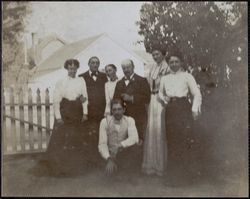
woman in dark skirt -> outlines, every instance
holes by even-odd
[[[79,68],[79,62],[74,59],[70,59],[65,62],[64,67],[68,72],[68,76],[58,81],[55,87],[53,103],[54,107],[55,119],[54,126],[48,147],[44,157],[42,161],[40,161],[40,165],[46,166],[47,172],[51,175],[65,175],[69,174],[78,173],[85,170],[87,150],[86,138],[84,127],[84,123],[87,119],[88,109],[87,111],[88,98],[87,94],[86,85],[84,79],[76,76],[77,69]]]
[[[196,120],[200,113],[201,99],[201,94],[199,89],[193,76],[182,69],[182,57],[180,53],[176,52],[169,55],[167,60],[170,67],[170,73],[161,79],[159,96],[166,108],[165,116],[166,122],[166,133],[168,154],[167,161],[167,177],[170,182],[175,183],[191,182],[191,181],[198,170],[195,158],[197,141],[192,126],[193,120]],[[193,97],[192,105],[188,99],[189,91]]]

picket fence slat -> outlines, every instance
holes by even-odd
[[[36,98],[37,106],[37,124],[41,126],[42,124],[42,116],[41,101],[40,91],[41,90],[37,89],[37,100]],[[43,138],[42,133],[42,128],[38,127],[38,148],[41,149],[42,149],[42,143],[43,139],[41,138]]]
[[[21,150],[25,150],[25,123],[23,122],[24,120],[24,104],[23,106],[24,102],[23,98],[24,96],[23,97],[23,92],[21,89],[19,96],[19,109],[20,125],[20,140]]]
[[[33,129],[34,131],[33,125],[31,125],[32,122],[33,124],[33,106],[29,105],[32,104],[32,91],[33,90],[29,89],[28,94],[28,120],[30,124],[29,123],[29,142],[30,140],[29,146],[31,150],[34,150],[34,136]]]

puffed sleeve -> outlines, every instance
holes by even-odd
[[[56,84],[55,86],[53,98],[53,103],[55,118],[57,119],[61,119],[60,108],[60,103],[62,99],[62,89],[63,81],[61,80],[59,80]]]
[[[86,116],[88,113],[88,95],[86,86],[86,82],[85,82],[84,78],[79,78],[81,82],[81,87],[82,93],[80,94],[84,95],[82,96],[86,98],[86,101],[82,103],[83,111],[83,112]]]
[[[201,111],[202,98],[200,90],[194,78],[191,74],[187,73],[187,81],[189,89],[194,99],[193,98],[192,110],[193,112],[200,113]]]
[[[160,81],[160,84],[159,91],[158,95],[160,99],[161,100],[165,103],[163,104],[168,104],[168,99],[169,101],[168,95],[167,97],[165,93],[164,82],[166,81],[166,77],[164,76],[163,76]]]

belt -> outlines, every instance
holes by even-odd
[[[71,102],[75,102],[80,100],[80,98],[78,97],[74,100],[68,100],[68,99],[63,97],[62,100],[64,101]]]
[[[171,97],[169,102],[174,102],[180,100],[187,100],[187,97]]]
[[[151,91],[151,95],[152,93],[154,95],[159,93],[159,91]]]

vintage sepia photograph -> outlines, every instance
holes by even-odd
[[[249,196],[248,133],[248,1],[242,1],[67,1],[1,1],[2,15],[1,115],[1,197],[245,197]]]

